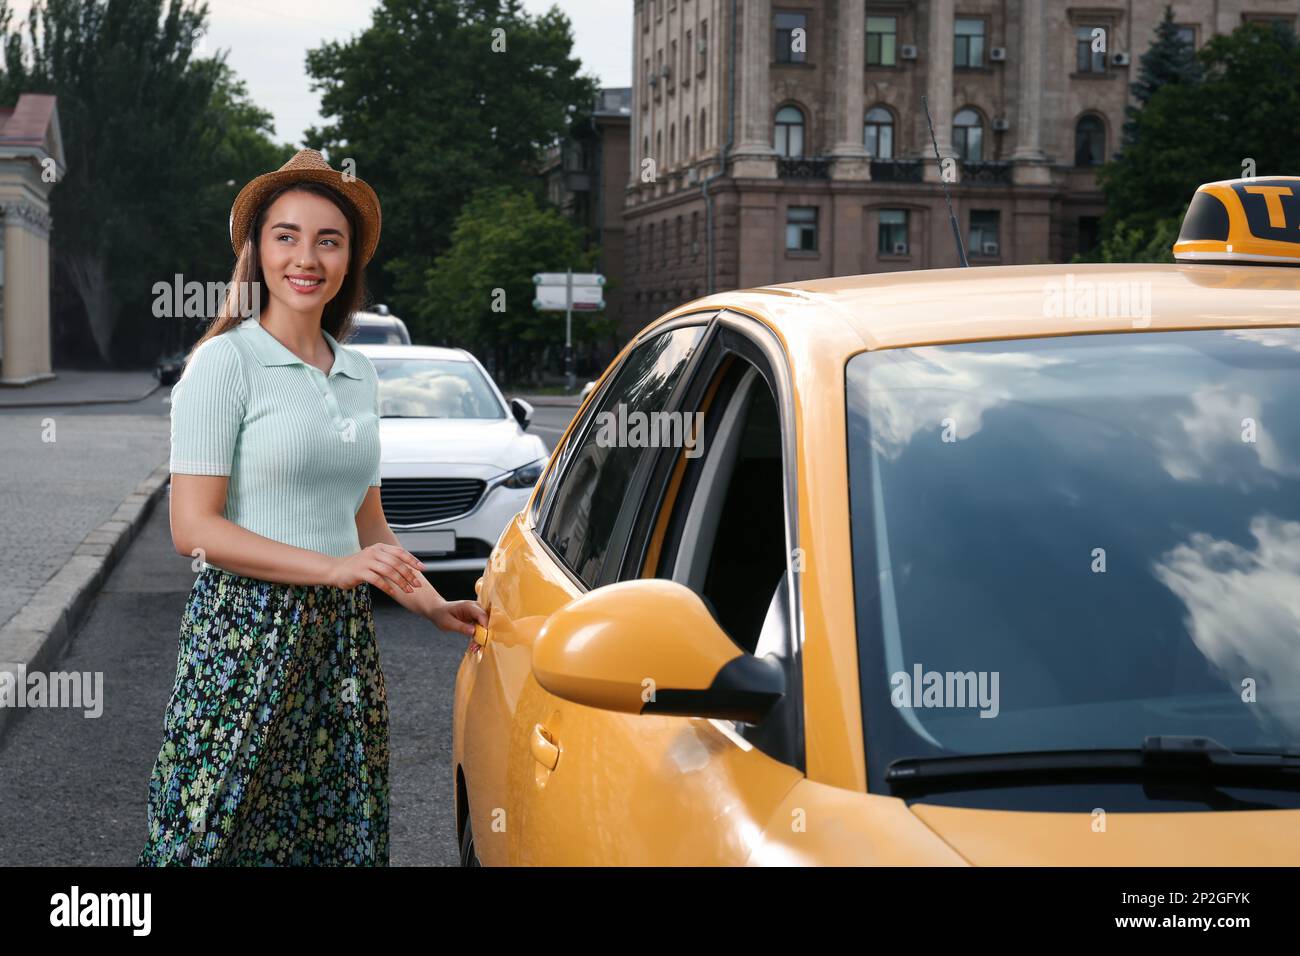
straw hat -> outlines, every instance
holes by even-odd
[[[232,206],[229,225],[232,247],[237,256],[245,241],[254,216],[264,197],[282,185],[299,181],[316,181],[328,185],[352,202],[358,213],[361,235],[354,240],[360,243],[362,264],[368,263],[373,255],[380,235],[381,219],[380,203],[374,190],[364,181],[355,177],[345,178],[341,172],[331,168],[319,151],[312,149],[302,149],[278,170],[261,175],[251,180],[241,189]]]

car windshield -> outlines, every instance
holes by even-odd
[[[479,368],[470,361],[418,358],[372,358],[379,380],[380,418],[421,418],[504,419],[506,413]]]
[[[854,591],[870,781],[879,792],[885,768],[895,759],[1087,748],[1140,748],[1146,735],[1204,735],[1235,751],[1300,752],[1300,328],[1219,331],[1133,332],[883,350],[857,354],[846,365],[848,446]]]
[[[397,327],[389,324],[363,324],[358,322],[354,324],[353,331],[348,340],[347,345],[368,344],[408,344]]]

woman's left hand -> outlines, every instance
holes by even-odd
[[[473,637],[476,624],[487,626],[487,614],[477,602],[472,600],[460,600],[456,601],[444,601],[429,612],[428,617],[437,627],[444,631],[461,633]]]

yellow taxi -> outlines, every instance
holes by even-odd
[[[490,620],[469,644],[455,680],[453,762],[458,832],[465,865],[1137,865],[1300,865],[1300,292],[1300,179],[1210,183],[1196,194],[1170,265],[1050,265],[954,269],[830,278],[712,295],[671,310],[629,343],[592,390],[555,449],[526,509],[508,525],[476,590]]]

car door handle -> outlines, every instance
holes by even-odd
[[[531,750],[534,757],[537,761],[549,770],[554,770],[558,763],[559,747],[550,732],[539,723],[534,726],[531,741]]]

